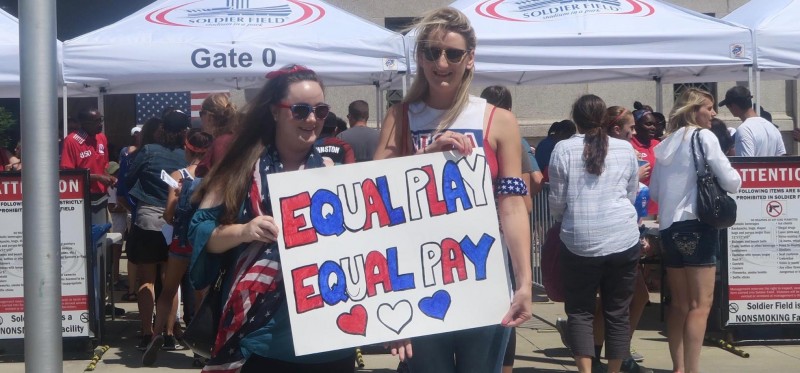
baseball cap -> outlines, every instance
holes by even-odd
[[[163,119],[163,127],[165,131],[176,133],[180,132],[191,127],[191,119],[187,114],[180,110],[175,110],[166,114]]]
[[[131,135],[132,136],[136,134],[141,132],[143,126],[142,124],[138,124],[132,128],[131,129],[130,133]]]
[[[727,91],[725,95],[725,99],[719,102],[719,107],[726,106],[729,104],[743,99],[745,100],[753,98],[750,92],[745,86],[736,86],[731,88]]]

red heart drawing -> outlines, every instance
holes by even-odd
[[[337,318],[337,325],[342,332],[349,334],[366,336],[367,316],[367,310],[361,305],[356,305],[351,308],[350,313],[342,313]]]

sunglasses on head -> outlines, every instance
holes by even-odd
[[[289,105],[285,103],[279,103],[278,107],[290,109],[293,115],[293,118],[297,120],[306,120],[313,111],[316,119],[321,120],[325,119],[330,111],[330,106],[327,104],[319,104],[315,106],[311,106],[310,104],[301,103],[297,104]]]
[[[429,61],[438,61],[441,57],[443,53],[447,61],[451,64],[457,64],[463,61],[464,58],[469,51],[455,48],[422,47],[422,50],[424,58]]]

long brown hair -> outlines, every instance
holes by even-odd
[[[434,35],[441,32],[445,33],[454,32],[465,38],[467,53],[474,53],[477,42],[475,32],[466,16],[458,10],[450,7],[444,7],[427,12],[412,28],[417,31],[417,38],[415,44],[415,59],[418,67],[422,65],[423,58],[422,53],[423,49]],[[444,115],[437,129],[438,133],[450,126],[467,105],[469,98],[469,87],[474,75],[474,67],[465,71],[458,89],[452,106]],[[427,98],[429,94],[429,83],[422,71],[418,71],[408,93],[404,99],[403,103],[411,103],[421,101]]]
[[[224,158],[211,169],[198,188],[192,198],[194,202],[201,201],[205,195],[212,191],[222,194],[223,213],[218,221],[222,224],[231,224],[237,221],[240,208],[252,179],[253,167],[265,148],[275,143],[277,123],[272,111],[273,107],[285,99],[291,84],[303,81],[316,81],[324,88],[323,83],[314,71],[297,65],[290,65],[282,68],[269,79],[260,91],[244,108],[244,115],[235,138]]]
[[[583,158],[587,172],[598,176],[602,174],[604,167],[604,163],[608,150],[609,142],[606,130],[602,125],[606,114],[606,105],[600,97],[592,94],[588,94],[581,97],[573,104],[572,111],[572,116],[574,121],[584,135],[584,147]]]

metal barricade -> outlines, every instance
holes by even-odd
[[[541,252],[547,230],[555,223],[550,214],[548,201],[549,187],[549,183],[544,183],[542,189],[537,195],[533,196],[533,208],[530,221],[531,225],[531,241],[532,245],[531,260],[533,282],[535,286],[543,288],[542,272],[541,265]]]

